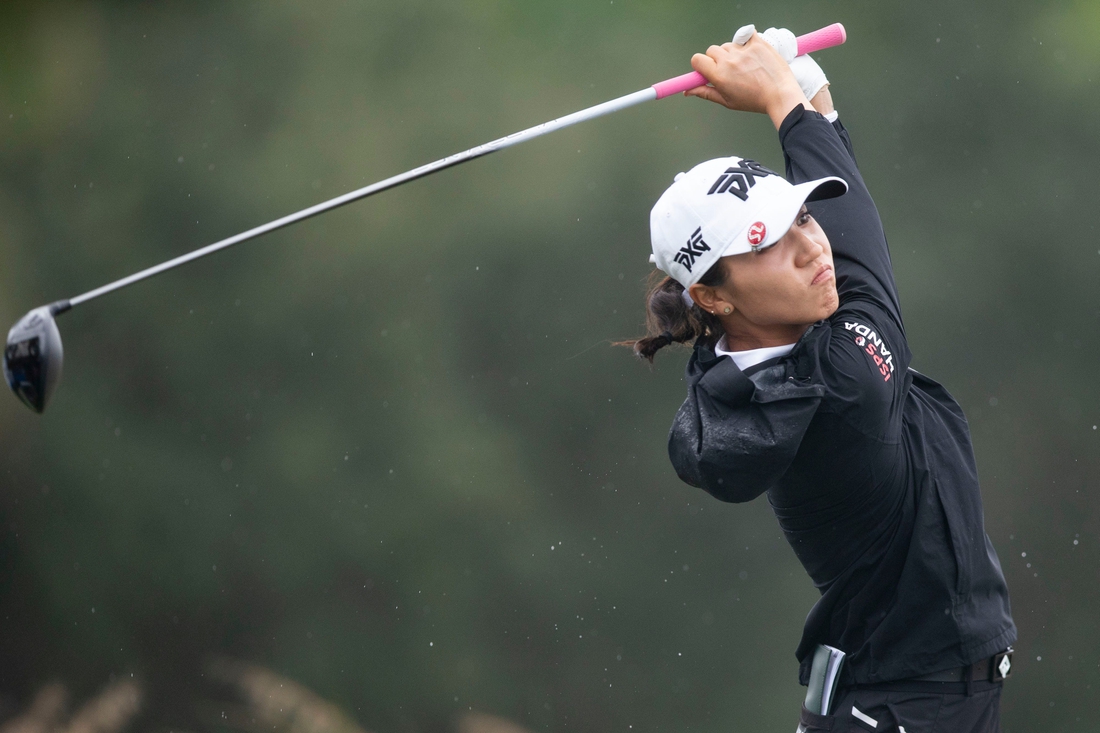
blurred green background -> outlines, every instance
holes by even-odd
[[[648,209],[675,174],[706,158],[736,153],[783,165],[768,119],[674,98],[577,127],[349,207],[121,292],[62,318],[67,373],[48,414],[37,418],[10,397],[0,399],[0,709],[8,716],[50,679],[87,692],[132,672],[149,686],[139,730],[199,730],[191,700],[202,690],[205,660],[220,654],[260,663],[303,683],[375,731],[447,731],[465,710],[491,712],[534,730],[670,731],[791,730],[801,697],[793,651],[816,593],[780,534],[766,502],[726,506],[677,481],[664,452],[668,425],[683,396],[684,352],[663,353],[651,370],[608,342],[640,333],[648,250]],[[4,2],[0,20],[0,321],[361,185],[688,70],[689,56],[748,22],[805,31],[839,20],[849,29],[848,45],[818,55],[889,233],[915,367],[941,380],[968,410],[982,479],[988,531],[1004,563],[1020,634],[1017,672],[1004,693],[1005,731],[1089,730],[1100,698],[1100,523],[1095,506],[1100,466],[1097,195],[1100,5],[1093,0],[1035,3],[578,0],[277,0],[264,2]]]

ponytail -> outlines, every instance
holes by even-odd
[[[636,355],[652,363],[655,355],[661,348],[676,343],[693,342],[701,337],[716,343],[724,332],[718,318],[694,304],[689,306],[683,287],[679,282],[655,270],[650,279],[650,285],[647,295],[646,336],[636,340],[621,341],[616,344],[631,347]],[[718,288],[725,282],[725,270],[720,260],[704,274],[699,283]]]

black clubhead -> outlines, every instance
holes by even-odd
[[[63,349],[59,331],[53,316],[68,309],[68,303],[62,302],[32,310],[13,326],[9,332],[4,353],[3,370],[6,381],[12,390],[21,401],[37,413],[43,412],[61,378],[63,361]]]

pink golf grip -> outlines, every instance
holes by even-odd
[[[801,36],[797,37],[797,55],[804,55],[843,44],[846,40],[846,32],[844,26],[839,22]]]
[[[676,94],[707,84],[707,80],[699,73],[695,71],[663,81],[653,85],[657,93],[657,99],[659,99]]]
[[[842,24],[836,23],[804,35],[797,38],[798,55],[816,52],[824,49],[843,44],[846,39],[846,33]],[[663,81],[653,85],[659,99],[676,94],[707,84],[706,79],[697,72],[692,72]]]

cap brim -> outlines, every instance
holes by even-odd
[[[810,193],[804,200],[804,202],[811,202],[835,198],[845,194],[848,190],[848,185],[844,180],[838,177],[829,177],[824,179],[820,179],[798,185],[794,188],[811,187]]]
[[[766,238],[756,247],[763,248],[773,245],[781,239],[790,228],[804,203],[825,200],[838,197],[846,193],[849,185],[842,179],[837,177],[828,177],[795,185],[779,200],[774,202],[760,212],[760,220],[764,222],[767,228]],[[740,240],[744,234],[734,240]]]

